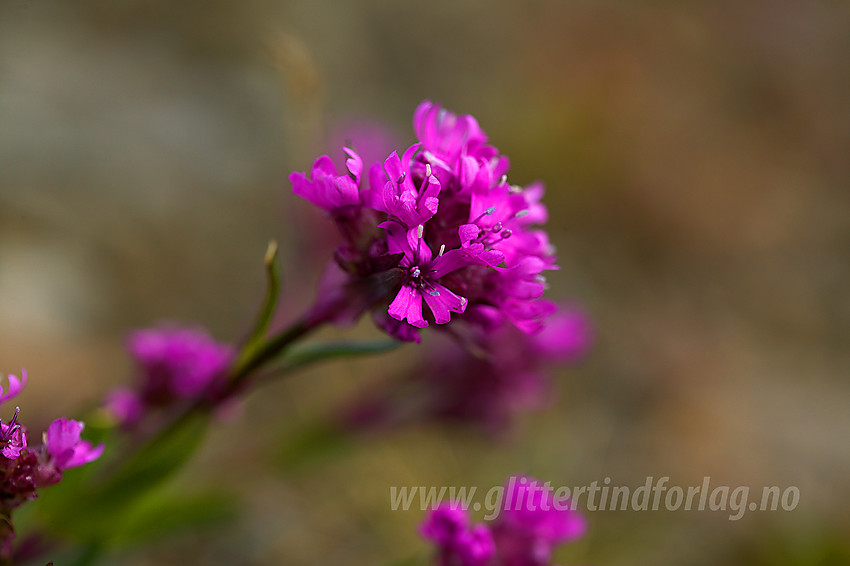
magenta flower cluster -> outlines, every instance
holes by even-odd
[[[556,502],[550,488],[534,479],[520,476],[510,478],[505,488],[502,509],[498,519],[490,524],[478,524],[470,526],[467,512],[456,502],[445,503],[430,512],[420,529],[422,536],[437,546],[439,566],[547,566],[552,563],[553,550],[558,546],[579,539],[586,532],[586,521],[579,513],[569,508],[568,502]]]
[[[65,470],[86,464],[99,458],[104,450],[104,445],[93,446],[87,441],[81,439],[84,423],[64,418],[55,419],[43,434],[42,443],[34,446],[30,444],[28,430],[18,420],[20,409],[16,408],[14,415],[8,422],[0,421],[0,513],[8,518],[10,511],[27,501],[37,498],[37,489],[59,483]],[[22,370],[20,379],[14,375],[8,375],[8,392],[0,385],[0,405],[18,395],[27,383],[27,371]],[[0,528],[0,555],[7,556],[11,548],[14,532],[7,528]]]
[[[505,432],[518,412],[542,407],[552,399],[550,374],[553,366],[578,360],[586,353],[593,340],[592,328],[586,313],[573,307],[563,307],[548,318],[546,327],[534,334],[524,333],[508,322],[493,307],[482,307],[452,337],[430,342],[415,370],[398,379],[379,383],[343,409],[339,418],[344,426],[359,429],[393,429],[403,424],[416,421],[438,421],[472,425],[494,435]]]
[[[130,335],[127,347],[138,368],[139,378],[137,386],[133,388],[119,388],[111,392],[106,399],[107,409],[126,427],[134,427],[153,409],[166,409],[188,402],[207,400],[214,403],[226,384],[227,372],[236,354],[231,346],[217,342],[203,330],[173,327],[162,328],[138,330]]]
[[[330,157],[322,156],[314,163],[310,177],[297,171],[290,176],[293,192],[324,210],[334,220],[342,238],[335,255],[336,280],[368,297],[348,302],[362,305],[361,311],[371,307],[377,324],[400,341],[419,341],[419,330],[433,324],[444,325],[481,307],[490,307],[525,333],[539,330],[556,306],[541,298],[546,287],[544,271],[556,269],[554,251],[545,232],[535,227],[546,222],[547,212],[541,201],[543,185],[518,186],[507,182],[508,159],[487,142],[487,136],[472,116],[453,114],[426,100],[415,110],[414,127],[419,140],[400,155],[394,151],[381,163],[372,164],[364,177],[364,163],[354,149],[346,148],[346,172],[338,173]]]
[[[495,310],[481,307],[476,322],[465,336],[463,344],[452,343],[438,344],[439,349],[428,354],[421,370],[413,373],[410,379],[421,384],[430,414],[438,419],[463,422],[475,424],[492,433],[498,433],[506,429],[517,412],[544,406],[551,398],[550,372],[553,365],[575,361],[584,355],[593,341],[591,324],[583,312],[574,308],[563,308],[548,318],[546,327],[534,334],[523,333],[505,321]]]

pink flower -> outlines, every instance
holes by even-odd
[[[505,566],[545,566],[551,564],[551,557],[555,547],[576,540],[585,534],[587,528],[585,519],[577,512],[571,509],[568,501],[555,501],[551,488],[536,480],[523,476],[510,477],[506,487],[503,503],[503,511],[493,529],[493,534],[501,564]]]
[[[105,403],[110,413],[126,427],[135,426],[152,408],[166,408],[185,401],[215,400],[226,384],[227,374],[235,355],[234,349],[229,345],[217,342],[205,330],[167,326],[160,328],[137,330],[130,335],[127,346],[139,369],[139,383],[135,388],[120,387],[108,394]]]
[[[495,549],[491,533],[487,526],[479,524],[469,528],[467,513],[456,505],[452,503],[444,503],[430,512],[420,529],[423,538],[436,544],[440,550],[439,561],[440,566],[483,566],[489,563]]]
[[[414,174],[411,170],[411,160],[419,148],[419,144],[414,144],[405,151],[401,159],[394,150],[385,161],[383,171],[375,164],[370,170],[370,183],[372,190],[372,206],[377,210],[385,213],[392,219],[400,223],[407,228],[413,228],[428,221],[437,213],[439,202],[438,196],[441,190],[441,184],[430,171],[430,166],[425,169],[420,182],[415,182]]]
[[[87,441],[81,439],[81,434],[85,424],[75,420],[61,418],[53,421],[43,436],[43,442],[50,460],[60,472],[70,468],[81,466],[97,459],[101,456],[104,450],[103,444],[94,447]]]
[[[36,499],[38,489],[58,483],[62,478],[62,471],[68,468],[82,465],[98,458],[103,452],[103,445],[94,448],[87,442],[80,439],[83,424],[73,420],[57,419],[44,435],[44,444],[34,449],[28,446],[26,428],[17,422],[21,408],[17,408],[9,423],[0,423],[0,499],[3,508],[5,528],[0,529],[0,559],[10,560],[14,547],[15,530],[12,526],[10,512],[27,501]],[[19,393],[26,383],[27,373],[23,369],[20,380],[13,375],[9,375],[9,391],[4,396],[0,387],[0,401],[6,401]]]
[[[137,423],[144,417],[145,411],[145,404],[139,394],[131,389],[124,387],[119,387],[107,394],[105,401],[106,408],[122,425],[130,427]]]
[[[290,175],[290,181],[293,186],[293,192],[317,206],[329,212],[342,207],[358,205],[360,201],[360,196],[358,188],[363,165],[359,156],[351,149],[343,148],[349,157],[346,163],[348,174],[338,175],[335,167],[329,156],[322,156],[315,161],[312,170],[312,180],[308,179],[305,174],[296,171]]]
[[[531,478],[520,476],[510,477],[505,489],[500,516],[493,522],[469,528],[468,514],[454,502],[443,503],[428,514],[420,529],[422,536],[436,545],[438,549],[438,566],[550,566],[554,547],[576,540],[586,533],[586,521],[580,514],[570,509],[568,501],[556,501],[550,488]]]
[[[143,397],[156,397],[170,394],[180,398],[194,398],[202,394],[219,379],[228,368],[234,356],[233,350],[229,345],[217,343],[204,330],[172,327],[159,329],[147,329],[134,332],[130,337],[128,347],[130,352],[140,366],[143,373]]]
[[[402,257],[399,264],[403,274],[402,285],[395,298],[388,307],[389,315],[399,321],[407,320],[410,325],[419,328],[427,327],[429,323],[424,318],[422,312],[423,298],[437,324],[444,324],[450,321],[452,312],[461,313],[465,310],[468,300],[455,293],[440,282],[441,278],[450,273],[473,263],[462,251],[456,249],[445,253],[443,251],[435,257],[423,238],[424,232],[424,225],[407,230],[400,224],[388,221],[380,225],[387,230],[388,247],[390,254],[401,253]]]
[[[0,385],[0,403],[10,400],[19,394],[26,384],[28,378],[26,369],[21,369],[21,379],[18,379],[15,375],[9,374],[7,376],[9,390],[5,394],[2,385]]]
[[[27,448],[27,439],[26,430],[17,421],[20,412],[20,408],[16,408],[14,415],[8,423],[0,423],[0,454],[8,460],[14,460],[18,458],[23,450]],[[27,370],[21,369],[21,379],[12,374],[7,374],[8,386],[8,392],[4,393],[4,389],[0,385],[0,403],[10,400],[19,394],[26,384],[28,377]]]
[[[468,519],[466,511],[457,506],[450,503],[443,503],[436,508],[432,510],[420,527],[420,533],[426,539],[440,545],[449,545],[468,529]]]
[[[339,175],[327,155],[314,162],[311,179],[299,171],[290,176],[294,193],[325,210],[335,223],[342,237],[334,258],[347,279],[338,284],[348,290],[356,288],[369,297],[368,301],[352,299],[353,308],[345,313],[358,316],[370,308],[386,313],[373,315],[379,326],[398,339],[418,342],[418,330],[433,323],[444,326],[456,318],[463,319],[467,305],[495,307],[519,329],[530,334],[539,331],[555,306],[541,298],[547,286],[543,272],[557,268],[553,249],[545,232],[537,227],[548,219],[542,202],[543,186],[538,183],[522,187],[507,182],[508,160],[487,142],[487,136],[472,116],[453,114],[426,100],[415,111],[413,123],[419,142],[408,147],[401,156],[395,151],[369,167],[368,185],[362,177],[363,160],[346,147],[348,175]],[[338,291],[324,289],[316,302],[329,303],[328,297],[344,295]],[[380,272],[400,272],[402,277],[381,277]],[[395,286],[378,287],[388,281],[396,282]],[[390,318],[410,327],[394,324]]]
[[[9,423],[0,423],[0,446],[2,446],[0,452],[7,460],[14,460],[18,458],[23,450],[27,449],[27,436],[26,431],[22,425],[18,424],[17,420],[20,412],[20,408],[16,408],[15,414]]]
[[[453,169],[459,167],[459,161],[464,155],[473,154],[481,150],[487,140],[487,136],[479,126],[477,120],[469,115],[456,115],[445,110],[439,105],[427,100],[419,104],[414,113],[413,123],[418,139],[422,142],[424,150],[428,153],[426,157],[448,168]]]
[[[375,390],[362,396],[343,411],[342,425],[356,429],[371,428],[393,428],[405,423],[417,421],[440,421],[474,426],[495,435],[505,432],[516,415],[544,407],[552,398],[551,371],[557,364],[575,362],[588,352],[593,340],[592,328],[586,314],[573,307],[565,307],[545,319],[543,329],[535,334],[524,333],[510,322],[505,314],[496,307],[479,305],[464,310],[462,324],[455,326],[451,336],[437,336],[430,343],[415,371],[391,381],[378,383]]]

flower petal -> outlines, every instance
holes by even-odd
[[[82,440],[74,447],[72,454],[63,467],[66,469],[84,465],[98,459],[104,451],[105,445],[102,443],[93,447],[88,441]]]
[[[3,389],[0,385],[0,403],[4,402],[18,395],[25,386],[28,378],[27,371],[22,368],[20,380],[17,376],[11,374],[7,375],[8,385],[9,389],[7,393],[3,395]]]
[[[396,297],[390,305],[388,309],[389,315],[402,322],[406,317],[408,323],[418,328],[423,328],[428,326],[428,322],[422,317],[422,296],[418,291],[407,285],[403,285]]]
[[[451,312],[462,313],[466,308],[468,301],[466,298],[459,296],[444,286],[437,284],[432,290],[424,292],[424,299],[434,316],[436,324],[444,324],[450,322],[451,318]]]

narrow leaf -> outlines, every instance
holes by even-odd
[[[238,362],[237,367],[244,365],[253,355],[263,340],[267,332],[276,308],[280,293],[280,274],[278,258],[278,245],[273,239],[269,243],[264,259],[267,283],[264,301],[259,312],[252,332],[241,351]]]
[[[399,347],[403,343],[393,340],[381,340],[377,341],[337,341],[315,344],[309,344],[291,351],[284,357],[285,363],[281,369],[288,372],[322,361],[339,358],[367,356],[389,352]]]

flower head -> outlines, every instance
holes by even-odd
[[[2,457],[8,460],[14,460],[18,458],[23,450],[27,448],[27,436],[25,428],[17,422],[20,411],[19,406],[10,421],[6,423],[0,422],[0,453]],[[0,403],[10,400],[19,394],[26,384],[28,376],[26,369],[21,369],[21,379],[12,374],[7,374],[8,390],[4,392],[4,388],[0,384]]]
[[[15,534],[9,515],[12,510],[24,503],[37,497],[37,490],[61,481],[63,471],[68,468],[82,465],[98,458],[103,453],[103,444],[95,448],[79,437],[84,425],[80,422],[67,419],[56,419],[44,436],[44,444],[33,447],[28,444],[26,428],[18,422],[21,408],[16,408],[14,415],[8,422],[0,422],[0,500],[4,516],[3,526],[0,530],[0,559],[7,559],[12,551]],[[26,382],[27,375],[24,369],[20,381],[14,376],[9,376],[9,392],[5,395],[0,395],[0,399],[7,400],[20,392]]]
[[[431,511],[419,529],[423,537],[436,545],[438,549],[438,562],[440,566],[547,566],[551,564],[552,553],[555,547],[580,538],[586,531],[585,519],[570,507],[569,501],[556,501],[549,486],[527,477],[515,476],[509,479],[504,492],[502,512],[494,522],[470,527],[467,512],[454,502],[444,503]]]
[[[18,458],[23,450],[27,448],[27,436],[26,431],[22,425],[17,422],[18,417],[20,412],[20,408],[16,408],[15,414],[8,423],[4,423],[0,422],[0,446],[2,446],[0,453],[5,458],[9,460],[14,460]]]
[[[456,115],[427,100],[414,113],[414,129],[420,141],[408,147],[401,156],[393,150],[384,161],[369,166],[368,183],[361,186],[363,162],[355,151],[346,148],[348,174],[339,175],[327,155],[314,162],[310,177],[297,171],[290,176],[294,192],[329,213],[343,237],[334,257],[349,280],[365,281],[382,271],[398,271],[395,287],[381,290],[382,295],[358,310],[376,309],[379,326],[401,340],[418,341],[418,330],[427,326],[448,324],[456,317],[462,319],[468,306],[491,306],[501,311],[508,321],[524,332],[539,332],[546,317],[553,312],[552,304],[540,299],[546,287],[543,272],[556,268],[553,250],[544,231],[534,227],[546,221],[546,211],[541,202],[543,187],[538,183],[524,188],[507,182],[508,160],[487,143],[487,136],[472,116]]]
[[[515,476],[510,478],[505,489],[503,512],[494,528],[494,537],[505,555],[505,564],[520,566],[536,564],[546,564],[554,547],[580,538],[586,531],[586,520],[570,507],[570,501],[556,501],[552,491],[547,485],[527,476]]]
[[[193,398],[203,393],[227,370],[233,358],[233,350],[229,345],[221,344],[213,340],[205,331],[185,328],[168,327],[160,329],[147,329],[137,331],[130,336],[128,347],[143,373],[143,396],[154,398],[161,396],[172,395],[181,398]]]
[[[107,396],[106,405],[115,417],[126,426],[132,426],[141,419],[149,408],[170,406],[179,401],[213,398],[223,387],[227,372],[234,358],[234,349],[228,345],[216,342],[203,330],[173,327],[134,331],[128,341],[128,350],[139,368],[140,380],[138,387],[133,389],[121,388],[115,390]]]
[[[439,562],[440,566],[486,566],[496,550],[490,530],[484,524],[478,524],[470,528],[467,513],[457,505],[453,503],[445,503],[432,510],[420,528],[420,532],[423,537],[437,545],[440,550]]]

